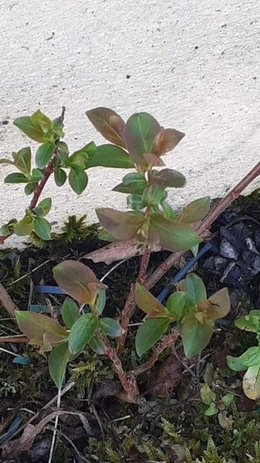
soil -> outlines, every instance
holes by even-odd
[[[57,440],[52,462],[98,462],[235,463],[260,462],[260,404],[246,399],[241,386],[241,374],[229,371],[225,359],[227,354],[238,355],[255,342],[255,337],[234,327],[233,320],[252,308],[260,308],[260,192],[256,191],[252,196],[239,198],[218,220],[212,227],[212,249],[191,269],[203,277],[209,295],[221,288],[228,287],[233,307],[228,317],[217,324],[212,340],[201,356],[184,367],[171,350],[166,350],[150,372],[140,377],[139,383],[143,401],[138,405],[128,404],[117,399],[119,386],[108,361],[87,350],[69,366],[65,384],[75,381],[75,385],[62,398],[61,410],[73,413],[60,415]],[[2,451],[1,462],[48,462],[53,426],[50,414],[55,411],[55,403],[44,408],[56,394],[56,388],[49,377],[46,358],[30,346],[14,344],[0,345],[17,355],[29,359],[29,365],[13,363],[13,356],[1,351],[0,406],[1,415],[0,428],[0,447]],[[114,265],[96,264],[83,258],[85,254],[105,244],[99,240],[96,227],[86,228],[83,221],[71,218],[64,228],[62,236],[57,236],[48,246],[34,237],[34,244],[22,251],[11,249],[0,251],[0,279],[19,308],[27,310],[29,306],[40,307],[56,316],[64,295],[40,295],[33,291],[33,285],[55,285],[52,275],[52,268],[64,258],[80,259],[94,270],[99,279]],[[136,278],[139,268],[140,256],[128,260],[112,271],[105,280],[108,290],[106,315],[117,317],[122,309],[130,284]],[[204,413],[207,407],[200,400],[200,385],[206,381],[216,394],[219,405],[224,394],[233,393],[235,398],[229,406],[218,415],[207,417]],[[136,328],[132,326],[122,361],[126,370],[134,368],[139,362],[132,348],[132,343]],[[0,329],[1,336],[19,334],[2,309]],[[148,270],[148,275],[168,256],[167,252],[153,254]],[[168,284],[178,269],[174,268],[151,291],[156,295]],[[31,425],[27,425],[23,433],[15,435],[16,430],[35,413],[40,413]],[[132,323],[138,323],[142,317],[138,311]],[[191,258],[191,254],[187,253],[180,265]],[[181,348],[177,345],[177,356],[182,358]]]

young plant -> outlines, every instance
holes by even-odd
[[[251,332],[256,334],[258,345],[250,347],[239,357],[227,356],[227,361],[229,368],[235,371],[246,371],[245,375],[244,375],[242,384],[245,395],[252,400],[258,400],[260,397],[260,310],[252,310],[246,315],[235,321],[235,326],[240,329]]]
[[[97,209],[97,215],[103,228],[103,237],[112,241],[123,241],[134,240],[143,252],[138,279],[131,284],[129,294],[124,306],[120,322],[102,316],[106,300],[104,287],[89,268],[78,262],[67,261],[60,264],[54,269],[54,276],[57,282],[79,305],[69,299],[65,301],[61,313],[65,327],[46,316],[18,311],[16,317],[21,330],[33,344],[39,344],[42,351],[50,351],[49,368],[56,385],[60,388],[64,377],[67,363],[81,353],[87,344],[96,352],[106,355],[112,362],[126,395],[126,400],[133,402],[139,401],[139,392],[136,377],[154,365],[162,351],[175,342],[178,336],[182,337],[185,354],[189,357],[196,355],[208,344],[212,335],[215,320],[226,315],[229,310],[229,298],[225,288],[207,299],[206,289],[201,279],[195,275],[189,275],[169,298],[164,308],[144,287],[151,249],[155,246],[171,251],[184,251],[191,250],[195,253],[201,240],[193,226],[209,212],[210,197],[204,197],[191,202],[178,215],[167,200],[167,188],[182,188],[186,181],[184,176],[178,171],[164,167],[162,156],[173,149],[185,135],[177,130],[161,127],[154,117],[145,112],[132,115],[126,122],[115,112],[106,108],[96,108],[87,112],[88,118],[107,140],[113,142],[96,148],[93,143],[70,156],[65,148],[60,148],[61,131],[57,139],[52,135],[53,127],[49,123],[46,133],[42,129],[40,143],[54,143],[55,147],[47,164],[39,166],[46,183],[47,172],[57,173],[66,180],[65,168],[70,168],[69,178],[76,176],[79,193],[85,189],[86,169],[96,166],[132,168],[136,170],[124,176],[121,183],[115,186],[114,191],[127,194],[127,212],[105,207]],[[137,332],[135,343],[137,353],[140,357],[150,349],[154,348],[148,361],[131,372],[124,372],[119,355],[123,350],[129,326],[129,321],[134,312],[136,303],[147,315]],[[32,214],[40,215],[41,220],[51,204],[39,204],[37,209],[35,204],[29,208],[28,217],[34,222],[35,218]],[[112,346],[107,336],[119,338],[117,348]],[[37,203],[41,186],[41,180],[33,193]],[[35,129],[33,117],[25,120]],[[36,132],[29,132],[25,123],[22,129],[31,136]],[[55,138],[46,139],[47,135]]]
[[[93,141],[78,150],[70,154],[68,145],[60,139],[64,137],[64,119],[65,107],[59,118],[52,120],[40,111],[36,111],[32,116],[20,117],[13,122],[16,126],[31,139],[41,144],[33,155],[30,147],[25,147],[16,152],[12,152],[12,159],[0,158],[0,164],[12,165],[16,170],[5,177],[5,183],[12,184],[24,184],[24,193],[32,198],[23,218],[19,220],[12,218],[8,223],[3,225],[1,229],[0,243],[4,242],[8,237],[14,233],[20,236],[29,235],[33,232],[43,240],[51,240],[51,226],[45,217],[50,211],[52,204],[51,198],[46,198],[38,203],[48,179],[53,176],[57,186],[62,187],[68,179],[71,188],[78,196],[84,191],[88,183],[87,169],[98,166],[128,168],[133,167],[133,163],[125,151],[114,145],[104,145],[97,147]]]
[[[212,416],[217,415],[219,423],[223,428],[230,428],[232,425],[232,418],[227,416],[227,412],[230,406],[234,399],[234,393],[229,393],[221,395],[213,390],[208,384],[204,384],[200,389],[200,394],[202,402],[206,405],[206,409],[203,414],[208,417]]]

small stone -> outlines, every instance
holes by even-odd
[[[236,260],[238,256],[238,252],[231,243],[224,238],[221,241],[220,248],[220,252],[222,256],[227,258]]]

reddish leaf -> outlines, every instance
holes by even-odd
[[[161,158],[152,153],[144,153],[144,158],[147,163],[149,169],[151,169],[153,167],[160,166],[164,166],[165,164]]]
[[[69,260],[63,262],[56,266],[53,270],[54,277],[58,285],[69,295],[75,299],[81,304],[90,304],[94,302],[98,293],[98,289],[100,284],[92,270],[85,265],[83,263]]]
[[[172,392],[178,385],[182,381],[183,377],[182,372],[183,368],[182,364],[174,355],[170,355],[160,366],[153,371],[147,382],[146,389],[147,393],[157,397],[163,398],[168,397],[172,394]]]
[[[116,240],[122,240],[126,241],[136,237],[138,231],[142,226],[145,219],[143,214],[138,215],[128,212],[123,212],[115,210],[111,208],[100,208],[95,211],[101,224]]]
[[[173,150],[175,147],[181,140],[185,135],[185,134],[177,130],[168,128],[169,129],[164,129],[162,128],[155,138],[152,149],[152,152],[156,154],[157,155],[162,155],[169,151]]]
[[[125,127],[124,136],[129,153],[134,162],[139,165],[145,165],[144,153],[150,153],[153,145],[154,140],[161,128],[159,124],[154,117],[147,113],[141,112],[142,113],[137,113],[131,116],[128,120]]]
[[[188,225],[180,223],[167,219],[161,214],[152,214],[150,223],[150,227],[148,235],[148,243],[159,244],[163,249],[171,251],[185,251],[190,249],[195,245],[201,241],[201,239],[193,229]]]
[[[162,317],[166,312],[164,307],[148,290],[144,288],[141,284],[137,283],[136,286],[135,293],[135,297],[136,303],[141,310],[146,313],[150,315],[150,318]]]
[[[152,181],[154,183],[165,188],[169,187],[173,187],[177,188],[182,187],[185,185],[186,181],[185,177],[179,172],[175,170],[166,168],[162,170],[153,176]]]
[[[125,143],[123,139],[123,135],[125,124],[122,118],[114,111],[108,108],[98,107],[93,109],[86,112],[87,117],[94,126],[103,136],[105,138],[111,142],[122,147],[125,147]]]

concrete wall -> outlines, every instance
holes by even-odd
[[[169,166],[182,171],[188,178],[187,189],[173,191],[171,196],[178,205],[193,197],[204,195],[219,196],[238,181],[259,160],[260,144],[260,78],[259,74],[260,54],[260,2],[254,0],[105,0],[23,0],[1,0],[0,5],[1,30],[0,53],[1,90],[0,121],[0,155],[7,155],[29,142],[10,122],[17,116],[30,114],[38,108],[52,117],[59,115],[62,104],[66,106],[66,138],[72,151],[90,140],[102,141],[84,115],[86,109],[101,105],[113,108],[125,118],[136,111],[145,110],[153,114],[162,125],[173,127],[185,132],[186,136],[178,147],[165,159]],[[58,189],[50,182],[45,195],[51,194],[55,200],[51,220],[59,222],[72,213],[87,213],[90,221],[95,219],[94,206],[111,205],[121,207],[125,200],[124,195],[109,192],[120,178],[120,173],[110,170],[103,171],[91,170],[89,189],[79,198],[67,188]],[[20,186],[6,186],[1,182],[10,169],[0,166],[0,223],[13,216],[21,217],[27,201]],[[6,126],[2,121],[10,121]]]

